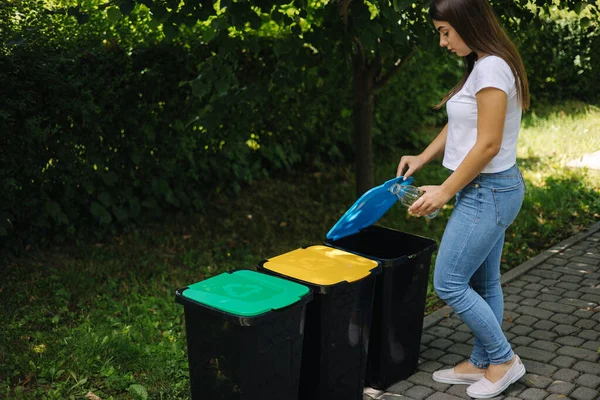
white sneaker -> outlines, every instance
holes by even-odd
[[[437,382],[449,384],[465,384],[470,385],[478,381],[484,377],[484,373],[468,374],[455,372],[453,367],[452,369],[447,369],[436,371],[432,375],[433,380]]]
[[[494,383],[493,383],[484,377],[467,388],[467,395],[472,398],[479,399],[492,398],[497,396],[505,390],[512,384],[518,381],[527,372],[522,362],[516,354],[515,359],[512,366],[500,380]]]

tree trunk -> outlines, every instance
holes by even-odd
[[[381,59],[377,56],[371,63],[367,63],[365,58],[360,54],[356,54],[353,59],[354,94],[353,117],[353,137],[355,153],[355,165],[356,187],[357,196],[361,195],[373,187],[373,162],[372,139],[372,127],[374,115],[374,104],[375,92],[374,88],[377,76],[381,69]]]

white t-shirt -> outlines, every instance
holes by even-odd
[[[481,172],[486,173],[491,173],[503,171],[513,166],[516,162],[516,148],[520,127],[522,110],[519,104],[515,82],[515,78],[508,64],[500,57],[490,55],[476,61],[473,69],[462,89],[451,98],[446,104],[448,116],[448,130],[443,163],[445,167],[455,171],[477,140],[477,121],[478,117],[476,95],[480,90],[490,87],[501,89],[507,94],[507,109],[501,147],[499,152]]]

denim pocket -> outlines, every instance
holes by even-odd
[[[518,214],[522,205],[524,194],[524,186],[522,181],[517,184],[508,187],[498,188],[492,188],[496,211],[496,224],[501,227],[506,228],[512,223]]]

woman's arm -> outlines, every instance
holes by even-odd
[[[427,192],[408,210],[412,213],[419,215],[426,215],[440,208],[451,199],[454,195],[475,178],[498,153],[501,147],[503,133],[507,107],[507,96],[505,92],[499,89],[490,87],[481,90],[476,94],[478,115],[477,128],[477,139],[475,144],[458,167],[446,180],[441,186],[427,186],[422,188]]]
[[[404,175],[405,179],[421,168],[426,164],[436,157],[442,155],[444,151],[446,142],[448,127],[447,123],[436,137],[422,153],[416,156],[403,156],[401,159],[397,169],[397,176],[402,176],[404,170],[408,165],[408,169]]]

